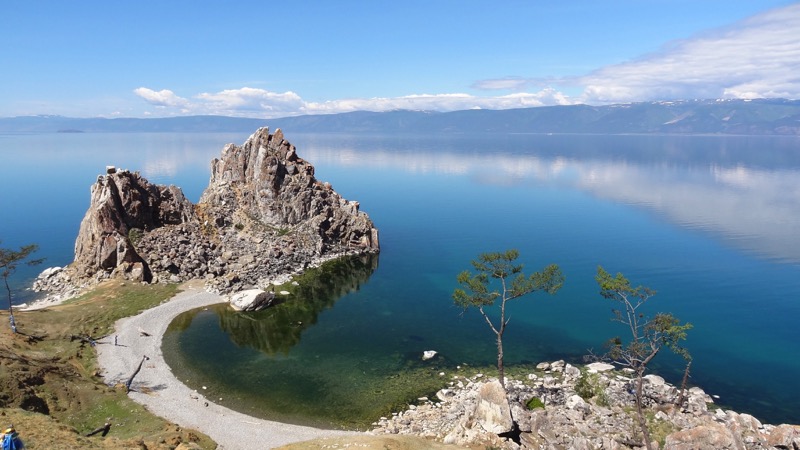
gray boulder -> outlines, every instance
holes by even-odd
[[[513,422],[510,407],[506,395],[506,391],[498,381],[491,381],[482,385],[478,393],[477,403],[473,415],[476,424],[488,433],[500,434],[510,431],[513,427]]]

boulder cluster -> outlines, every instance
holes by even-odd
[[[47,290],[57,296],[68,296],[109,277],[142,282],[177,282],[193,279],[205,279],[210,289],[223,293],[255,288],[264,289],[289,275],[325,260],[344,255],[379,251],[378,232],[367,214],[360,211],[358,202],[344,200],[329,184],[315,180],[313,166],[298,156],[295,147],[285,140],[280,128],[273,134],[262,127],[241,146],[230,144],[223,149],[221,157],[212,161],[210,182],[197,206],[188,201],[178,187],[152,184],[138,173],[109,167],[91,188],[91,204],[81,224],[75,247],[75,261],[63,270],[51,271],[37,279],[35,290]]]
[[[629,372],[611,370],[614,366],[597,364],[580,368],[559,361],[551,363],[542,363],[524,380],[507,379],[505,390],[496,379],[485,380],[482,374],[470,377],[454,375],[449,388],[440,390],[433,401],[423,398],[420,404],[375,423],[374,434],[409,434],[418,435],[449,444],[474,447],[521,449],[627,450],[645,448],[638,425],[633,391],[635,384]],[[718,408],[702,389],[694,387],[683,392],[655,374],[644,377],[643,398],[653,448],[679,450],[711,450],[800,449],[800,426],[763,424],[752,416]]]

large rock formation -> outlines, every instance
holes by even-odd
[[[44,279],[37,288],[63,291],[68,287],[85,286],[110,277],[118,277],[138,281],[181,281],[204,277],[210,287],[220,292],[267,287],[279,277],[296,272],[320,261],[343,255],[379,251],[378,233],[369,217],[359,210],[359,203],[345,200],[326,183],[316,181],[312,164],[298,157],[295,147],[285,140],[279,129],[272,136],[267,128],[261,128],[241,146],[230,144],[223,149],[221,157],[212,161],[210,184],[197,205],[192,205],[177,186],[152,185],[138,173],[109,168],[107,175],[100,176],[91,189],[91,204],[81,224],[75,247],[75,261],[66,269]]]

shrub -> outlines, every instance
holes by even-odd
[[[533,397],[526,402],[526,406],[529,410],[533,410],[539,408],[544,408],[545,406],[541,399],[537,397]]]
[[[576,394],[585,400],[595,399],[595,403],[600,406],[608,406],[609,400],[604,388],[600,385],[599,376],[596,374],[591,374],[584,372],[582,372],[580,377],[576,383],[575,388]]]
[[[136,228],[131,228],[128,234],[128,238],[130,242],[134,247],[137,246],[137,245],[144,235],[144,231],[140,229]]]

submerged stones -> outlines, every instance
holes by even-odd
[[[360,211],[358,202],[344,200],[330,185],[315,180],[313,166],[298,156],[295,147],[285,140],[280,129],[271,135],[268,128],[261,128],[240,147],[229,143],[211,164],[211,179],[197,206],[188,201],[179,187],[152,184],[138,173],[110,166],[91,188],[91,204],[84,217],[76,241],[74,262],[57,276],[46,276],[36,289],[61,293],[76,286],[90,286],[107,278],[120,278],[140,282],[178,282],[194,279],[205,279],[209,288],[222,294],[258,288],[263,290],[278,279],[340,255],[379,252],[378,231],[366,213]]]

